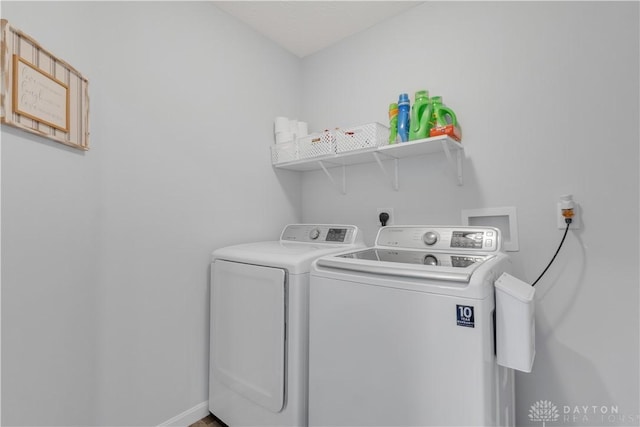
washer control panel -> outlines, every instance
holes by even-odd
[[[350,225],[305,224],[292,224],[285,227],[281,235],[280,241],[315,243],[342,244],[351,244],[355,243],[358,236],[358,230],[356,226]]]
[[[492,227],[436,226],[389,226],[380,228],[376,241],[376,246],[384,246],[411,249],[424,249],[448,251],[472,252],[496,252],[501,250],[501,237],[500,230]]]

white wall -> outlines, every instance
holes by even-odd
[[[518,207],[521,251],[513,254],[517,276],[532,281],[544,267],[560,239],[554,216],[556,197],[570,191],[583,208],[584,229],[570,234],[558,259],[538,288],[538,354],[533,374],[517,376],[519,424],[529,424],[528,409],[536,400],[547,399],[559,405],[617,405],[624,416],[638,415],[638,3],[427,3],[301,62],[206,3],[134,2],[2,2],[2,16],[85,73],[90,80],[92,149],[84,154],[3,126],[2,132],[2,425],[156,425],[206,400],[207,342],[207,278],[209,254],[214,248],[237,242],[273,238],[285,223],[301,218],[306,221],[356,223],[365,228],[370,243],[376,233],[375,207],[394,207],[397,223],[447,223],[458,221],[460,209],[512,205]],[[348,194],[342,197],[319,172],[303,174],[302,188],[295,173],[273,172],[267,159],[274,115],[304,117],[316,129],[386,120],[386,107],[403,91],[411,93],[425,87],[457,111],[464,127],[465,185],[458,188],[441,155],[401,160],[400,191],[394,193],[373,164],[348,168]],[[618,214],[627,238],[609,231],[611,213]],[[593,416],[585,423],[562,422],[567,425],[603,423]]]
[[[353,222],[365,228],[367,241],[372,244],[377,228],[376,207],[394,207],[396,224],[460,223],[460,209],[486,207],[515,206],[518,211],[520,251],[512,254],[517,277],[533,282],[554,253],[563,232],[556,228],[555,207],[558,196],[571,192],[583,210],[583,228],[570,234],[555,264],[537,286],[537,356],[532,375],[517,375],[517,416],[519,425],[535,424],[528,419],[529,408],[538,400],[550,400],[558,406],[563,425],[638,425],[639,405],[639,309],[638,278],[639,55],[638,4],[593,2],[494,2],[429,2],[304,60],[303,116],[315,130],[387,120],[387,107],[400,93],[428,89],[432,95],[442,95],[446,104],[455,110],[463,125],[465,154],[463,187],[457,186],[443,154],[400,160],[400,191],[394,192],[374,163],[347,168],[347,196],[332,187],[321,171],[305,173],[303,187],[303,221]],[[623,419],[603,420],[598,414],[564,420],[564,405],[616,405]]]
[[[4,2],[1,16],[81,71],[89,79],[91,102],[91,149],[85,154],[4,126],[2,132],[2,425],[157,425],[207,400],[208,344],[208,266],[211,252],[218,247],[251,240],[275,239],[285,223],[300,220],[300,183],[294,172],[274,172],[269,163],[269,145],[273,140],[272,119],[278,115],[296,116],[300,107],[300,60],[243,26],[207,2]]]

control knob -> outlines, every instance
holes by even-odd
[[[438,236],[439,237],[437,233],[433,231],[428,231],[430,232],[426,232],[423,236],[423,242],[427,245],[431,246],[435,244],[438,240]]]
[[[312,240],[317,240],[320,235],[320,230],[317,228],[313,228],[309,233],[309,238]]]
[[[436,257],[433,255],[426,255],[423,260],[423,264],[425,265],[432,266],[436,266],[438,265],[438,261]]]

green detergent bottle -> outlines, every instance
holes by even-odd
[[[442,107],[443,106],[442,101],[442,97],[440,96],[434,96],[432,97],[431,97],[430,101],[432,105],[432,109],[431,114],[429,118],[429,129],[431,129],[437,126],[437,119],[435,110]]]
[[[442,98],[438,96],[436,97],[432,97],[431,100],[433,107],[433,112],[430,121],[430,131],[429,136],[432,137],[444,135],[447,135],[460,143],[461,139],[461,132],[457,118],[453,110],[443,105]]]
[[[433,122],[431,127],[436,126],[444,126],[449,125],[458,126],[457,118],[453,110],[443,105],[442,101],[442,97],[433,97],[433,111],[432,120]]]
[[[389,139],[389,144],[395,144],[397,139],[398,121],[398,103],[391,103],[389,106],[389,124],[390,128]]]
[[[427,138],[429,135],[429,131],[431,127],[430,122],[430,118],[433,113],[433,106],[427,90],[422,90],[415,93],[415,100],[411,112],[409,140],[415,140]]]

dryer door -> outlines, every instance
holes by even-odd
[[[285,356],[285,298],[286,272],[282,269],[218,260],[212,265],[211,342],[211,374],[214,379],[236,392],[273,412],[280,412],[284,406]]]

